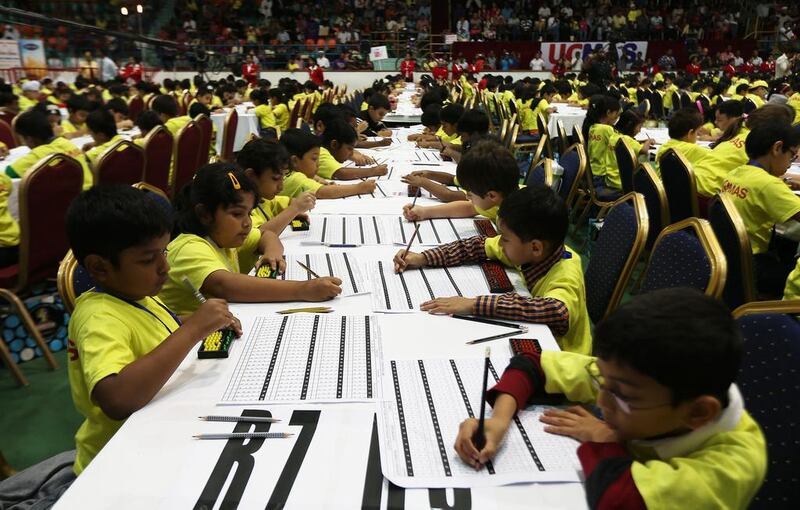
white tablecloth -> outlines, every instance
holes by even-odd
[[[581,108],[569,105],[565,103],[554,103],[550,106],[556,107],[558,111],[550,114],[548,121],[548,131],[553,138],[558,138],[557,122],[561,120],[568,136],[571,136],[574,127],[577,126],[580,130],[586,115],[586,110]]]
[[[238,121],[233,150],[238,152],[246,142],[250,134],[254,134],[258,135],[259,131],[257,118],[253,112],[248,113],[244,107],[237,107],[238,117]],[[210,117],[216,129],[216,134],[215,147],[217,154],[221,154],[222,150],[222,140],[225,121],[228,113],[214,113]]]
[[[412,99],[415,94],[415,88],[413,84],[409,84],[398,96],[398,101],[395,110],[386,115],[384,119],[384,123],[419,124],[423,110],[413,104]]]
[[[440,508],[448,502],[461,502],[463,508],[508,509],[536,507],[554,509],[586,508],[582,484],[532,484],[452,490],[389,490],[374,453],[373,424],[377,404],[347,403],[314,405],[216,406],[240,357],[244,341],[240,340],[233,347],[230,358],[221,360],[198,360],[193,349],[152,402],[131,416],[56,505],[56,509],[161,509],[190,508],[202,502],[208,508],[217,508],[225,494],[233,501],[240,500],[239,508],[265,508],[272,495],[287,508],[345,508],[372,507],[383,508],[403,497],[403,508]],[[384,360],[399,359],[483,357],[485,344],[469,346],[464,341],[500,331],[496,327],[416,312],[411,314],[379,314]],[[267,409],[283,421],[274,428],[296,432],[294,438],[265,441],[234,468],[242,479],[242,494],[235,495],[221,454],[232,451],[225,441],[196,441],[190,436],[203,432],[228,432],[232,424],[200,422],[196,417],[211,414],[239,415],[245,409]],[[408,197],[368,199],[320,200],[310,219],[319,222],[321,213],[399,214]],[[320,414],[306,453],[299,452],[299,470],[295,479],[288,460],[302,432],[300,410]],[[256,317],[283,309],[310,305],[303,303],[231,305],[248,335]],[[337,314],[367,314],[372,308],[369,294],[328,301]],[[301,245],[308,233],[287,232],[282,235],[286,253],[328,253],[336,248]],[[365,246],[350,250],[365,258],[389,261],[399,246]],[[549,328],[531,324],[529,333],[518,336],[537,338],[545,349],[558,349]],[[413,148],[368,151],[378,157],[409,162]],[[392,163],[394,181],[401,175],[421,168],[407,163]],[[495,355],[510,354],[506,339],[490,342]],[[438,170],[454,171],[455,164],[442,164]],[[419,198],[419,204],[436,204],[434,200]],[[405,140],[408,130],[399,130],[398,136]],[[220,485],[206,484],[211,477]],[[219,473],[212,475],[219,461]],[[207,498],[200,497],[206,487]]]

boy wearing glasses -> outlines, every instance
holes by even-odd
[[[637,297],[634,301],[621,306],[595,328],[594,357],[567,352],[545,351],[514,356],[498,384],[488,392],[487,399],[493,405],[492,417],[485,422],[486,446],[479,452],[471,441],[478,423],[472,418],[462,423],[454,447],[463,461],[478,469],[493,458],[517,409],[546,394],[563,394],[571,401],[598,406],[603,416],[601,420],[581,406],[549,410],[542,418],[547,432],[572,437],[582,442],[577,451],[586,479],[585,490],[591,509],[746,508],[763,481],[767,462],[765,439],[757,423],[745,412],[742,396],[734,383],[742,360],[742,347],[738,329],[725,305],[692,289],[665,289]]]

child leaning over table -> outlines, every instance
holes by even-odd
[[[745,410],[742,396],[734,383],[742,361],[742,344],[737,327],[725,305],[690,288],[653,291],[621,306],[595,328],[594,357],[566,352],[525,353],[514,357],[497,385],[488,392],[487,399],[494,409],[485,423],[486,446],[479,452],[471,440],[479,424],[474,418],[462,422],[454,447],[462,460],[477,469],[494,457],[517,410],[544,394],[564,394],[568,400],[600,407],[602,420],[580,406],[546,411],[541,419],[547,432],[571,437],[583,443],[576,450],[584,471],[587,502],[592,509],[693,509],[708,508],[745,509],[765,478],[767,463],[766,442],[758,425]]]
[[[241,327],[224,300],[210,299],[182,322],[156,297],[166,280],[170,268],[166,258],[166,249],[170,238],[171,220],[161,208],[141,191],[126,186],[96,186],[78,196],[70,207],[66,220],[68,238],[76,259],[90,274],[97,287],[78,296],[69,325],[69,356],[68,373],[73,401],[85,420],[76,434],[77,456],[73,470],[79,475],[131,414],[145,406],[157,393],[197,342],[219,329],[231,327],[241,336]]]
[[[419,309],[438,314],[471,314],[543,324],[548,326],[563,350],[587,355],[591,353],[591,341],[583,275],[580,257],[564,244],[568,226],[568,213],[563,200],[550,188],[544,185],[534,185],[512,192],[500,205],[497,223],[499,235],[491,238],[477,236],[447,244],[419,253],[401,251],[394,257],[395,269],[400,272],[417,267],[447,267],[470,263],[479,263],[489,259],[497,260],[521,273],[532,297],[526,297],[513,292],[500,295],[487,295],[474,298],[455,297],[439,298],[423,303]]]

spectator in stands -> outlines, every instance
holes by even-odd
[[[116,77],[119,72],[119,68],[115,62],[110,57],[106,52],[102,51],[100,53],[101,58],[100,63],[100,80],[104,82],[109,81]]]
[[[673,54],[673,49],[668,49],[664,55],[658,59],[658,63],[659,67],[664,70],[669,71],[674,70],[676,66],[676,60]]]
[[[532,71],[542,71],[544,67],[545,62],[542,58],[542,54],[539,50],[531,60],[529,65]]]
[[[83,58],[79,62],[79,75],[88,80],[93,81],[100,78],[99,66],[97,62],[93,57],[91,51],[86,51]]]

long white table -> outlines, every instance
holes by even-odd
[[[400,489],[381,476],[375,417],[376,403],[343,403],[310,405],[216,406],[242,353],[243,340],[238,340],[227,360],[198,360],[193,350],[150,404],[131,416],[57,504],[56,509],[114,509],[237,508],[293,508],[448,508],[514,509],[534,507],[556,509],[586,508],[583,486],[578,483],[527,484],[467,489]],[[458,358],[481,358],[486,344],[466,345],[464,341],[505,331],[497,327],[417,312],[409,314],[377,314],[383,341],[383,359]],[[231,432],[233,424],[200,422],[196,417],[209,414],[239,415],[245,410],[267,410],[282,421],[274,430],[295,432],[293,438],[258,442],[197,441],[190,436],[203,432]],[[319,222],[322,214],[399,214],[408,197],[320,200],[310,219]],[[306,303],[232,304],[247,336],[256,318],[283,309],[310,305]],[[369,294],[336,299],[325,304],[334,308],[336,314],[368,314],[372,307]],[[286,232],[282,237],[286,253],[323,253],[342,249],[300,244],[308,233]],[[389,261],[400,246],[365,246],[347,250],[365,258]],[[559,349],[547,326],[531,325],[528,333],[516,336],[538,339],[544,349]],[[490,342],[494,355],[510,354],[507,338]],[[400,175],[423,167],[396,162],[392,180],[398,180]],[[378,157],[403,159],[401,150],[371,152]],[[454,172],[455,165],[447,162],[436,169]],[[434,200],[419,198],[419,205],[436,205]],[[397,134],[405,140],[404,129]]]
[[[565,103],[554,103],[550,106],[556,107],[557,111],[550,114],[548,121],[548,132],[554,137],[558,137],[557,121],[561,121],[568,136],[571,135],[575,126],[581,129],[584,120],[586,116],[586,110],[579,107],[569,105]]]
[[[238,120],[233,150],[238,152],[242,148],[251,134],[258,135],[259,131],[257,118],[253,112],[248,112],[245,106],[237,106]],[[210,115],[211,120],[216,130],[215,148],[218,155],[222,152],[222,142],[225,120],[228,114],[227,111],[224,113],[215,113]]]

